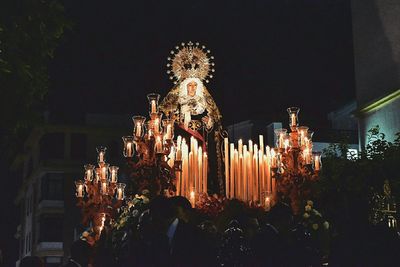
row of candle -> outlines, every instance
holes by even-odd
[[[176,145],[176,149],[173,149],[169,157],[169,164],[173,165],[175,160],[181,163],[181,170],[176,172],[176,195],[184,196],[189,199],[194,207],[195,203],[199,195],[203,193],[207,193],[208,162],[208,156],[207,154],[198,143],[197,139],[193,137],[190,138],[190,144],[187,144],[185,139],[178,135]]]
[[[275,178],[271,177],[271,168],[277,165],[277,156],[274,150],[272,150],[268,146],[264,147],[264,139],[263,135],[259,135],[259,144],[254,144],[251,139],[246,146],[241,139],[238,142],[238,147],[236,148],[234,143],[230,143],[228,138],[224,138],[224,150],[226,197],[229,198],[236,198],[246,202],[258,203],[266,207],[270,205],[271,198],[276,192],[276,183]]]

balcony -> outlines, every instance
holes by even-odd
[[[64,208],[64,201],[60,200],[42,200],[39,202],[38,209],[52,209],[57,208],[55,209],[60,209]]]
[[[36,248],[38,252],[45,251],[62,251],[63,249],[63,242],[40,242],[37,244],[37,248]]]

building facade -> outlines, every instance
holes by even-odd
[[[47,266],[59,266],[69,257],[69,249],[73,241],[77,239],[82,229],[80,222],[80,211],[76,208],[75,189],[74,181],[82,178],[84,164],[96,162],[96,147],[102,145],[108,148],[107,154],[109,163],[118,165],[122,158],[121,154],[122,144],[121,136],[129,134],[128,127],[121,126],[107,127],[94,123],[98,118],[102,122],[110,120],[115,124],[116,120],[112,118],[92,115],[87,117],[85,125],[64,125],[46,124],[34,129],[25,143],[25,152],[14,161],[14,169],[20,169],[22,184],[15,202],[21,208],[21,220],[17,230],[17,236],[20,244],[19,259],[16,264],[18,266],[21,259],[26,256],[33,255],[42,257]],[[124,117],[125,122],[130,120]]]
[[[358,111],[357,113],[359,121],[359,137],[361,149],[365,146],[368,141],[368,130],[378,125],[381,131],[389,141],[394,141],[396,133],[400,132],[400,33],[399,29],[400,21],[400,1],[386,0],[352,0],[351,6],[352,10],[352,17],[355,79]]]

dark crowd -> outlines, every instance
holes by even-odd
[[[70,257],[64,266],[71,267],[155,266],[399,266],[400,245],[398,232],[383,225],[373,226],[366,225],[341,234],[331,227],[322,228],[322,224],[313,228],[308,228],[301,215],[294,216],[289,205],[284,202],[279,202],[268,212],[258,209],[250,209],[237,200],[231,200],[217,217],[212,219],[199,213],[185,197],[157,197],[150,202],[148,206],[137,214],[137,222],[124,231],[122,239],[117,241],[124,244],[116,250],[113,244],[111,230],[105,231],[94,246],[81,239],[72,244]],[[19,266],[45,266],[38,257],[25,257]]]

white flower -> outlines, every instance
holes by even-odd
[[[305,211],[309,212],[310,210],[311,212],[312,207],[310,205],[306,205],[305,207]]]
[[[303,214],[303,218],[307,219],[308,218],[310,217],[309,212],[308,214],[307,212]]]
[[[307,205],[312,206],[313,206],[313,201],[309,200],[307,201]]]
[[[318,230],[318,226],[319,228],[318,223],[317,225],[316,223],[312,225],[312,227],[314,230]]]
[[[148,198],[144,196],[142,197],[143,201],[144,204],[148,204],[150,202],[149,198]]]
[[[330,227],[329,222],[325,221],[323,224],[324,229],[329,229],[329,225]]]

